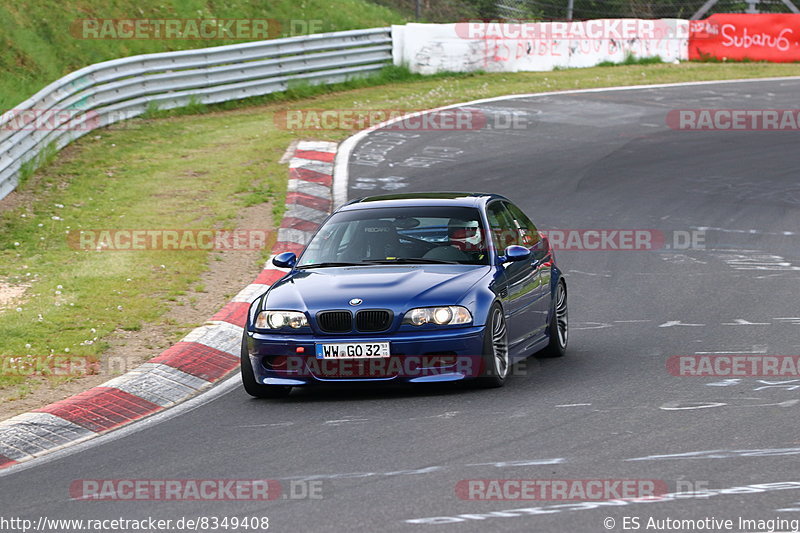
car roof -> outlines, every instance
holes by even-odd
[[[352,200],[340,208],[339,211],[348,210],[378,208],[389,207],[444,206],[479,207],[494,199],[507,199],[500,195],[491,193],[471,192],[429,192],[425,193],[407,193],[369,196]]]

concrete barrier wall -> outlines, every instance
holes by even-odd
[[[689,21],[677,19],[646,20],[638,19],[599,19],[590,21],[510,24],[488,23],[426,24],[410,24],[403,26],[393,26],[393,60],[396,65],[406,65],[414,72],[425,74],[449,71],[454,72],[486,71],[491,72],[547,71],[557,68],[574,68],[594,66],[605,61],[622,62],[630,55],[640,58],[659,56],[665,63],[688,59]]]

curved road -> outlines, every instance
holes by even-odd
[[[570,283],[570,353],[561,360],[531,359],[502,390],[477,390],[461,387],[297,391],[286,401],[255,401],[237,386],[170,419],[64,457],[0,474],[0,513],[5,517],[168,519],[202,516],[268,516],[274,531],[608,531],[623,531],[624,521],[637,516],[643,531],[649,518],[740,519],[800,518],[800,472],[796,467],[800,446],[800,381],[756,377],[735,379],[671,376],[666,365],[669,356],[722,353],[800,355],[800,246],[800,189],[797,132],[691,132],[668,129],[664,120],[669,110],[686,108],[763,109],[796,108],[800,79],[526,97],[475,105],[500,127],[513,113],[515,126],[453,132],[375,132],[356,145],[349,166],[349,197],[391,191],[492,190],[514,199],[544,229],[649,229],[671,246],[649,251],[562,250],[556,255]],[[321,482],[322,499],[212,502],[70,501],[69,488],[73,479],[264,478]],[[671,492],[696,488],[710,491],[649,503],[579,505],[562,501],[467,501],[455,496],[456,483],[470,479],[654,480]],[[674,249],[687,236],[695,238],[690,249]]]

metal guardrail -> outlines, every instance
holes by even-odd
[[[58,150],[91,131],[142,114],[154,105],[159,109],[170,109],[187,105],[193,102],[208,104],[257,96],[286,90],[292,82],[302,81],[312,84],[332,84],[378,71],[392,62],[392,40],[390,27],[320,34],[184,51],[134,56],[95,64],[76,71],[52,83],[18,106],[0,116],[0,200],[18,185],[21,168],[52,144]]]

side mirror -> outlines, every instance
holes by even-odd
[[[297,257],[295,253],[291,252],[285,252],[275,256],[272,261],[273,265],[280,268],[293,268],[297,261]]]
[[[514,262],[525,261],[531,257],[531,251],[526,247],[518,245],[509,245],[504,252],[505,255],[499,257],[498,260],[501,264],[509,262]]]

